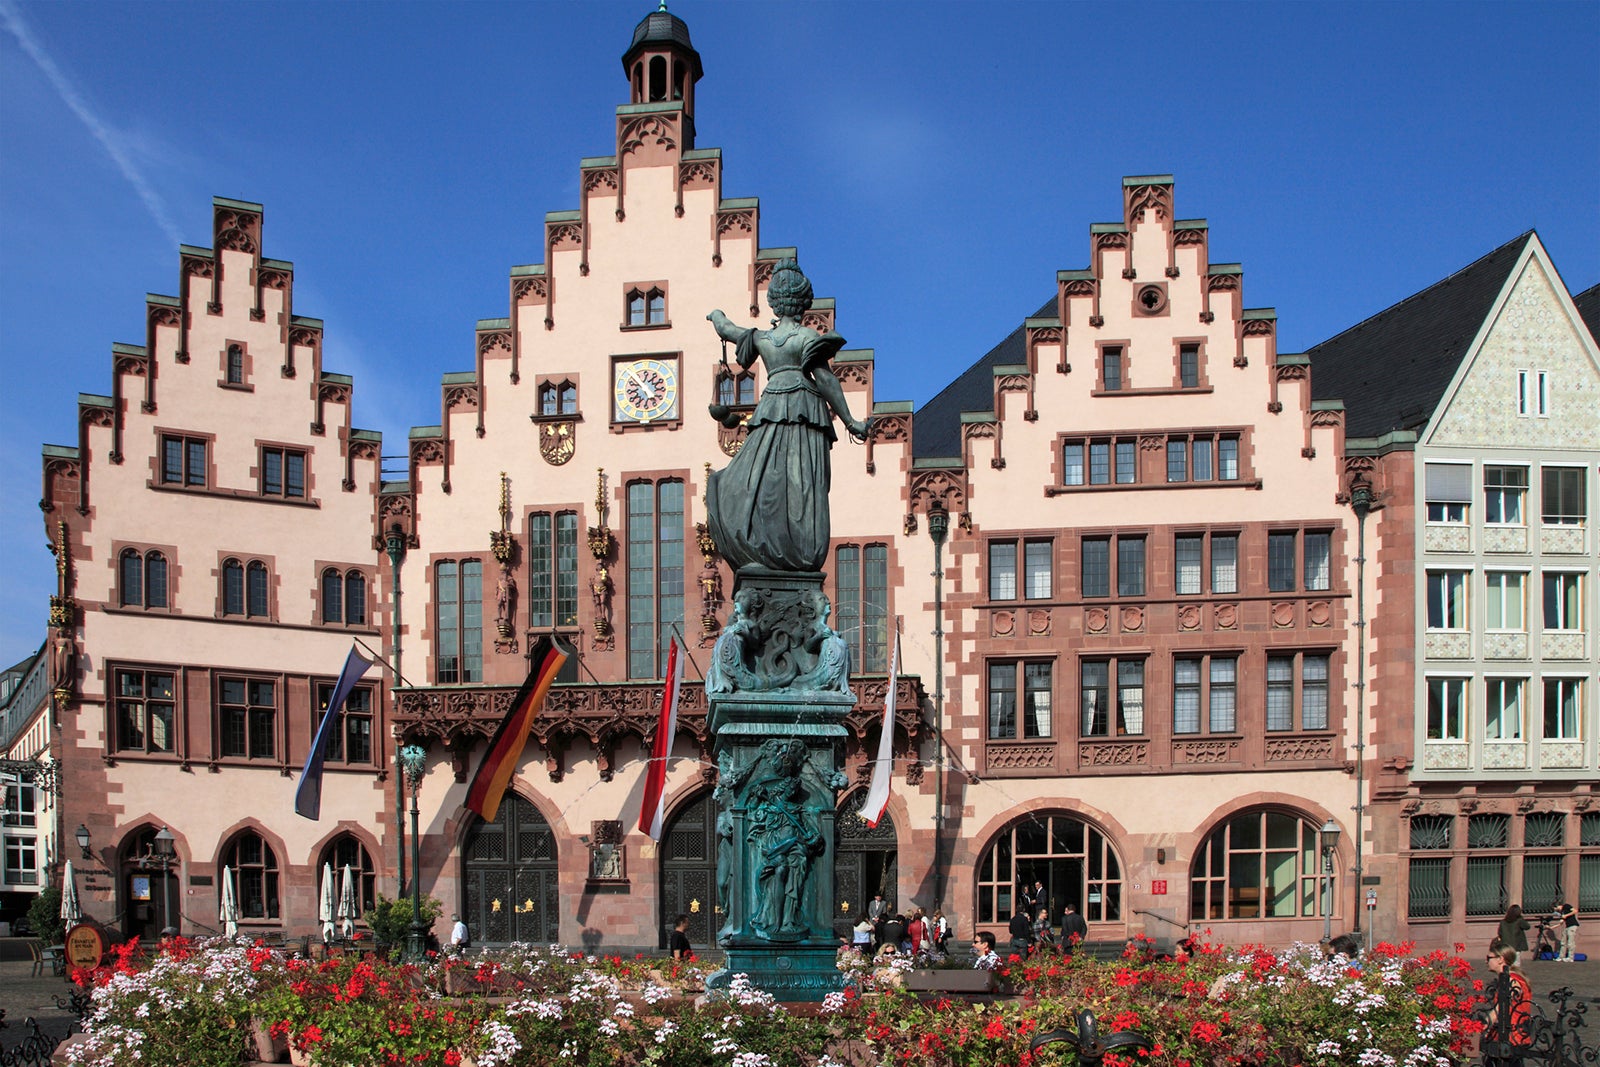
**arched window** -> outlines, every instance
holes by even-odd
[[[647,294],[647,321],[652,324],[659,324],[665,322],[665,297],[663,292],[659,289],[652,288]]]
[[[752,374],[745,373],[737,376],[738,396],[738,403],[742,405],[754,405],[757,399],[756,394],[755,379]]]
[[[717,380],[717,399],[719,404],[731,406],[737,402],[737,395],[735,382],[733,376],[728,374],[721,374]]]
[[[268,615],[268,591],[267,570],[265,564],[260,561],[251,561],[247,569],[247,614],[252,617],[264,617]]]
[[[552,416],[558,414],[558,398],[556,386],[548,383],[540,386],[538,391],[539,415]],[[630,324],[632,324],[631,317],[631,303],[630,306]]]
[[[649,102],[655,102],[665,100],[667,95],[667,63],[665,57],[655,56],[650,59],[649,72]]]
[[[628,326],[641,326],[646,324],[646,305],[643,293],[637,290],[628,292],[627,300]]]
[[[145,581],[145,606],[152,608],[167,608],[167,561],[161,552],[152,550],[146,554],[144,561]]]
[[[230,558],[223,563],[223,614],[228,615],[243,615],[245,611],[245,591],[244,568],[239,560]]]
[[[334,874],[336,886],[341,892],[345,866],[350,868],[359,919],[375,908],[376,901],[375,888],[376,875],[371,855],[359,839],[352,834],[344,833],[330,841],[318,859],[316,870],[319,879],[324,865],[330,865]]]
[[[130,548],[122,552],[119,560],[120,580],[119,602],[121,606],[143,606],[143,562],[137,550]]]
[[[227,358],[226,379],[228,383],[236,385],[244,383],[244,359],[241,347],[237,345],[229,345],[227,352]]]
[[[1325,914],[1318,882],[1322,879],[1318,824],[1296,813],[1255,808],[1233,816],[1214,830],[1197,851],[1191,874],[1191,920],[1286,918],[1312,917]],[[1336,885],[1331,898],[1338,899]]]
[[[345,577],[345,622],[349,625],[355,626],[366,625],[366,584],[365,577],[360,571],[349,571]]]
[[[1058,918],[1067,903],[1072,903],[1088,922],[1121,922],[1122,877],[1119,856],[1105,835],[1072,813],[1049,811],[1033,813],[1001,832],[987,847],[977,867],[977,923],[1005,923],[1017,908],[1016,887],[1043,883],[1052,919]]]
[[[231,868],[237,881],[238,904],[240,919],[275,920],[280,918],[278,861],[270,846],[254,831],[243,831],[223,851],[222,864]],[[221,870],[216,873],[220,884]]]
[[[569,382],[563,382],[559,390],[559,414],[577,414],[577,393],[576,386]]]
[[[343,584],[339,571],[329,568],[323,572],[321,584],[321,606],[323,623],[338,623],[343,621],[342,601]]]

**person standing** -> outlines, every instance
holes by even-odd
[[[1497,939],[1506,945],[1512,946],[1520,953],[1525,953],[1530,949],[1527,933],[1532,924],[1524,917],[1520,904],[1511,904],[1499,925]]]
[[[467,925],[458,913],[452,916],[453,925],[450,938],[451,950],[453,954],[458,956],[463,955],[470,944],[470,937]]]
[[[1033,941],[1033,926],[1027,909],[1024,905],[1018,907],[1008,924],[1010,939],[1009,952],[1026,959]]]
[[[1492,1006],[1485,1020],[1487,1025],[1482,1037],[1483,1064],[1487,1067],[1510,1067],[1523,1062],[1522,1053],[1531,1042],[1529,1023],[1531,1011],[1531,990],[1518,965],[1516,949],[1496,939],[1490,946],[1486,963],[1496,982],[1491,993]],[[1508,1008],[1503,1018],[1500,1011],[1502,1004]]]
[[[1575,961],[1577,932],[1579,925],[1576,908],[1565,900],[1557,902],[1554,911],[1554,916],[1563,923],[1561,948],[1556,962],[1571,962]]]
[[[1071,955],[1075,948],[1088,938],[1088,926],[1082,915],[1078,913],[1075,905],[1070,902],[1066,904],[1062,922],[1062,934],[1061,938],[1063,950],[1067,955]]]
[[[867,907],[867,918],[875,924],[886,916],[889,910],[882,894],[877,893]]]
[[[693,954],[692,946],[687,935],[689,915],[680,913],[676,918],[674,928],[669,940],[669,949],[672,959],[682,960],[691,958]]]

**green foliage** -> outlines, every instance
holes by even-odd
[[[60,916],[62,892],[59,886],[51,886],[42,890],[36,897],[27,912],[27,919],[35,935],[44,940],[46,944],[59,944],[63,941],[65,933],[65,925]]]
[[[375,908],[365,914],[364,918],[379,945],[392,947],[404,944],[413,920],[412,900],[409,896],[391,900],[380,894]],[[430,929],[443,912],[443,904],[434,897],[424,897],[421,901],[421,919],[424,926]]]

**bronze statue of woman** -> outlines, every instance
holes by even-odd
[[[777,319],[771,330],[737,327],[718,309],[707,315],[721,337],[736,344],[739,367],[748,369],[760,356],[768,379],[748,424],[748,438],[726,469],[711,474],[707,491],[708,527],[720,553],[735,568],[755,567],[794,572],[819,572],[826,560],[830,534],[828,495],[831,482],[830,449],[837,438],[832,423],[836,414],[853,438],[865,439],[871,420],[854,420],[829,362],[845,342],[836,332],[821,333],[799,322],[813,302],[812,286],[792,259],[777,265],[768,286],[767,300]],[[729,427],[738,425],[738,416],[722,405],[711,405],[711,415]]]

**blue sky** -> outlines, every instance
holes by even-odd
[[[1574,293],[1600,281],[1600,3],[1171,4],[674,2],[706,64],[696,97],[699,145],[724,149],[724,195],[761,197],[763,244],[796,245],[819,294],[838,298],[838,327],[852,346],[877,349],[879,398],[924,401],[1049,297],[1056,271],[1089,264],[1088,224],[1119,219],[1122,175],[1173,173],[1178,217],[1208,218],[1212,259],[1244,263],[1246,305],[1278,308],[1281,351],[1299,351],[1436,281],[1525,230],[1536,227]],[[296,312],[326,319],[325,368],[356,376],[355,423],[385,432],[387,452],[402,452],[405,428],[438,421],[439,374],[471,368],[474,320],[505,315],[507,268],[540,259],[543,213],[577,207],[578,158],[612,152],[613,108],[627,99],[619,57],[652,3],[0,3],[0,357],[6,370],[0,456],[0,662],[18,661],[41,642],[54,571],[38,509],[41,443],[75,443],[76,392],[109,392],[111,343],[143,343],[143,293],[176,291],[178,242],[209,244],[212,195],[265,203],[264,254],[296,263]]]

